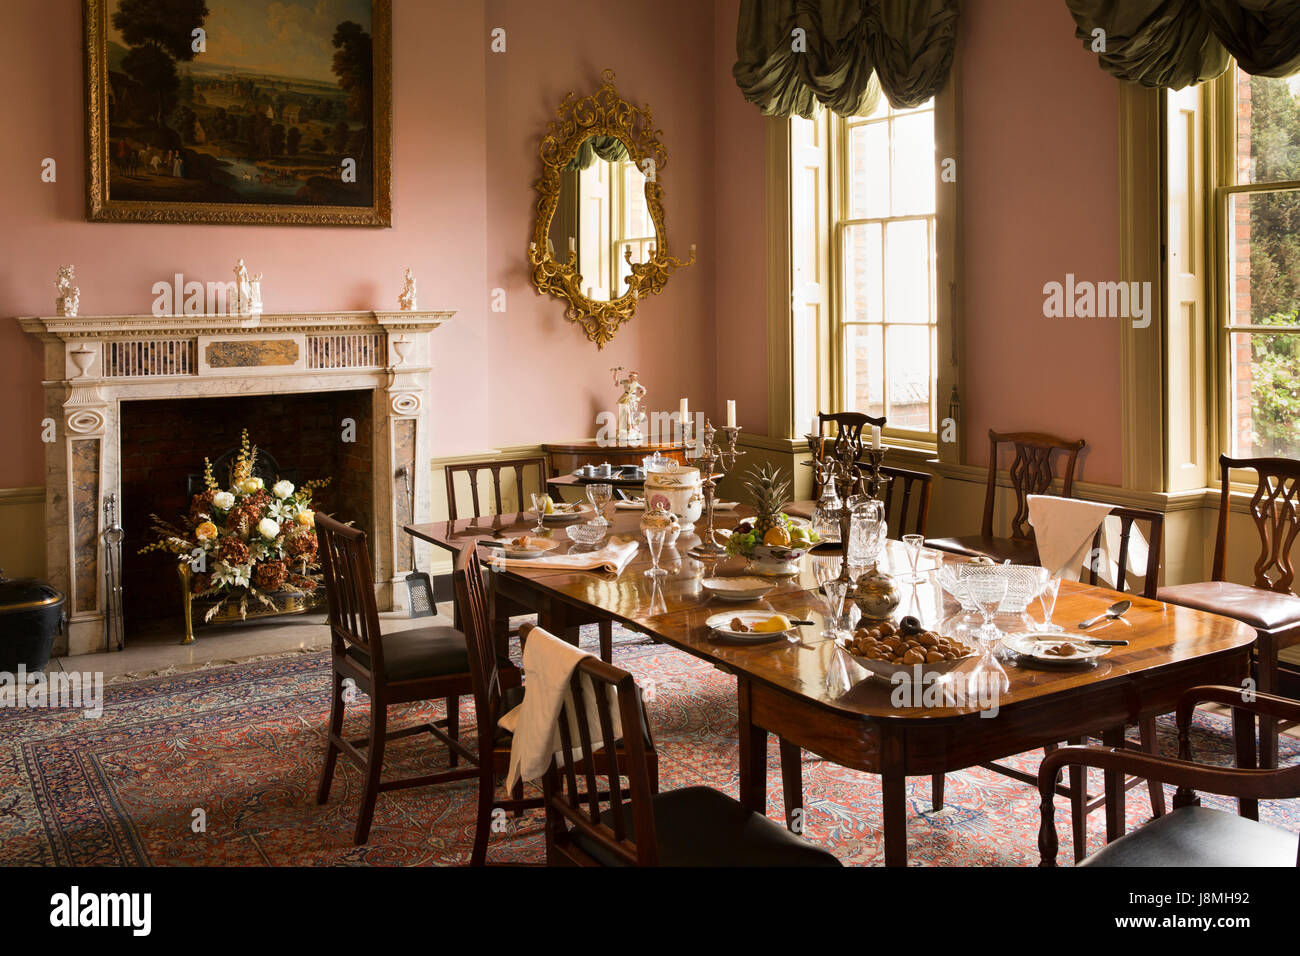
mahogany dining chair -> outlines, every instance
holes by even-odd
[[[1039,842],[1040,866],[1055,867],[1058,847],[1054,817],[1057,780],[1063,767],[1089,767],[1133,775],[1177,787],[1172,812],[1116,839],[1078,865],[1094,867],[1181,867],[1300,866],[1300,841],[1295,833],[1258,822],[1248,811],[1261,799],[1300,799],[1300,766],[1268,771],[1254,770],[1251,759],[1233,769],[1193,763],[1189,730],[1196,705],[1205,702],[1233,708],[1234,725],[1253,724],[1253,714],[1272,719],[1300,720],[1300,702],[1261,693],[1247,702],[1237,686],[1198,686],[1181,695],[1176,712],[1179,744],[1178,759],[1107,747],[1067,747],[1052,752],[1041,763],[1037,781],[1041,803]],[[1238,798],[1238,814],[1202,807],[1196,790]]]
[[[990,451],[981,532],[977,535],[949,537],[927,540],[926,546],[957,554],[988,557],[999,563],[1009,560],[1014,564],[1038,564],[1038,558],[1031,527],[1028,523],[1028,495],[1049,493],[1056,479],[1054,459],[1064,456],[1065,462],[1061,475],[1061,497],[1072,497],[1074,474],[1079,453],[1086,443],[1083,439],[1071,441],[1047,434],[1027,432],[1001,433],[989,429]],[[997,493],[999,450],[1004,443],[1014,446],[1014,456],[1008,471],[1016,507],[1010,521],[1009,538],[994,535],[994,512]]]
[[[1210,581],[1175,585],[1161,589],[1157,596],[1162,601],[1232,617],[1255,629],[1258,635],[1254,655],[1253,674],[1260,692],[1275,693],[1279,690],[1279,650],[1300,644],[1300,600],[1295,591],[1295,574],[1290,551],[1300,532],[1300,461],[1280,458],[1236,459],[1220,455],[1221,480],[1218,527]],[[1231,499],[1231,474],[1234,469],[1255,471],[1258,480],[1247,508],[1257,528],[1259,544],[1251,586],[1226,581],[1227,548]],[[1259,719],[1261,766],[1276,767],[1279,724],[1266,714]]]
[[[626,765],[621,769],[629,784],[623,787],[616,767],[593,760],[593,741],[614,737],[612,697],[623,729],[645,723],[641,692],[630,673],[593,658],[584,658],[577,666],[558,721],[562,754],[580,753],[580,761],[553,762],[543,781],[547,817],[546,837],[549,866],[693,866],[698,867],[841,866],[835,856],[717,790],[704,786],[694,786],[656,794],[650,775],[653,741],[641,735],[628,735]],[[593,728],[584,698],[583,678],[590,680],[598,726]],[[627,793],[628,801],[601,799],[615,793]],[[606,777],[603,786],[599,778],[602,766]]]
[[[381,633],[365,533],[316,512],[315,522],[328,608],[332,653],[331,710],[324,763],[317,794],[318,804],[327,803],[339,753],[360,767],[365,779],[354,837],[357,846],[367,841],[379,792],[444,783],[478,775],[476,767],[456,767],[455,757],[475,758],[458,740],[459,696],[474,693],[465,634],[447,626],[427,626],[385,635]],[[386,742],[426,731],[448,746],[452,769],[438,773],[387,781],[381,780]],[[446,718],[389,732],[386,721],[390,706],[442,698],[446,703]],[[342,736],[348,696],[347,681],[370,698],[369,736],[350,740]]]

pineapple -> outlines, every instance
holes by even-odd
[[[753,495],[757,514],[754,527],[758,540],[763,541],[771,530],[777,527],[785,527],[780,517],[781,508],[786,501],[790,486],[789,480],[783,477],[781,472],[773,466],[766,464],[757,469],[751,469],[743,483]]]

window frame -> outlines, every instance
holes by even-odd
[[[793,367],[796,296],[792,229],[794,190],[791,120],[770,118],[767,135],[768,225],[769,380],[770,384],[769,428],[774,437],[795,438],[804,435],[807,423],[794,421],[798,390],[816,395],[821,410],[848,408],[843,404],[842,333],[842,279],[838,253],[838,211],[845,190],[840,180],[847,163],[831,159],[842,150],[835,131],[843,122],[830,122],[824,110],[816,120],[825,124],[829,170],[826,193],[822,201],[826,226],[822,240],[829,266],[823,301],[825,320],[820,323],[817,368],[812,370]],[[934,98],[935,187],[934,268],[933,308],[935,313],[932,380],[936,433],[886,425],[883,437],[891,447],[906,449],[949,463],[965,463],[967,446],[961,403],[963,355],[961,334],[962,256],[960,247],[962,171],[960,148],[960,96],[956,81],[961,71],[955,58],[947,83]],[[945,180],[945,161],[951,159],[952,177]]]
[[[940,181],[938,96],[928,109],[908,111],[879,118],[829,116],[829,176],[832,186],[829,208],[830,256],[832,304],[829,314],[829,393],[836,409],[850,409],[846,393],[845,340],[848,327],[880,328],[882,349],[888,355],[888,331],[893,327],[922,328],[921,324],[889,320],[885,307],[887,291],[882,291],[881,322],[845,322],[848,276],[844,267],[845,237],[850,226],[881,224],[881,257],[888,262],[887,224],[909,221],[925,221],[930,258],[926,268],[931,278],[929,311],[934,320],[923,325],[929,332],[932,427],[924,429],[906,428],[885,424],[884,437],[918,446],[935,447],[938,441],[942,402],[939,390],[940,349],[939,344],[939,255]],[[852,174],[851,128],[885,123],[891,126],[889,141],[891,176],[895,157],[895,140],[891,129],[898,115],[913,115],[925,111],[933,116],[935,149],[934,212],[897,215],[856,217],[852,215],[850,182]],[[881,387],[882,405],[887,418],[889,406],[889,375],[886,369]],[[882,356],[882,368],[888,369]],[[892,181],[890,185],[892,214]]]
[[[1242,325],[1234,323],[1232,298],[1234,291],[1232,268],[1232,203],[1235,196],[1261,193],[1300,192],[1300,180],[1237,183],[1237,63],[1234,58],[1225,72],[1207,83],[1206,98],[1210,120],[1209,146],[1206,152],[1206,211],[1213,219],[1213,265],[1210,271],[1214,306],[1217,314],[1213,327],[1214,360],[1212,369],[1213,393],[1206,399],[1216,409],[1217,447],[1231,457],[1238,457],[1234,423],[1232,340],[1235,335],[1261,332],[1300,335],[1300,324],[1285,326]],[[1255,486],[1257,477],[1251,472],[1234,468],[1230,474],[1230,482],[1244,486]],[[1217,456],[1206,485],[1217,482]]]

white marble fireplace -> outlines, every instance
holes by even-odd
[[[45,474],[47,578],[67,594],[69,623],[66,644],[55,652],[74,654],[105,650],[105,601],[102,558],[103,504],[109,493],[121,500],[121,403],[138,400],[308,393],[365,389],[373,396],[372,437],[373,541],[375,588],[381,609],[403,607],[407,589],[395,586],[410,568],[409,545],[399,528],[410,520],[409,505],[394,475],[403,464],[410,467],[415,487],[415,520],[428,520],[430,513],[429,469],[431,450],[428,378],[433,356],[432,332],[455,313],[445,311],[168,316],[141,315],[19,318],[21,329],[44,342],[44,380],[47,445]]]

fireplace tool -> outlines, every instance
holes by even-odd
[[[408,534],[410,545],[410,572],[405,579],[408,586],[410,618],[433,616],[436,611],[432,583],[428,574],[417,569],[415,555],[415,537]],[[403,464],[398,470],[397,475],[403,479],[409,506],[408,513],[410,520],[414,521],[415,501],[409,468]]]
[[[122,555],[124,532],[118,520],[116,495],[111,493],[104,500],[104,530],[102,534],[104,549],[104,586],[106,606],[105,620],[105,636],[106,650],[122,650],[124,645],[123,628]]]

